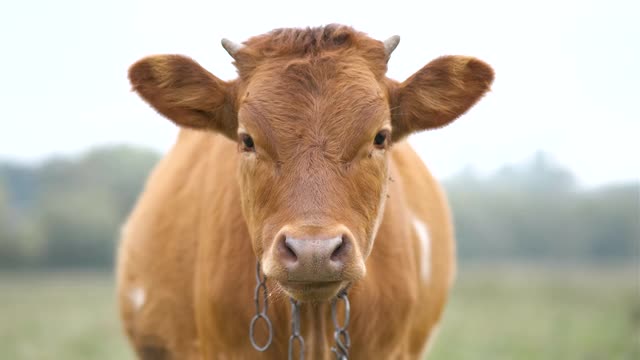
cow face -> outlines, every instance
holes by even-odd
[[[478,60],[466,57],[444,57],[430,63],[403,83],[398,83],[385,77],[386,65],[390,52],[384,44],[346,27],[331,26],[323,28],[302,30],[281,30],[249,40],[244,47],[224,45],[236,60],[240,78],[231,82],[223,82],[188,58],[172,55],[146,58],[131,66],[130,78],[135,90],[160,112],[181,126],[217,131],[236,142],[240,154],[238,166],[242,208],[256,254],[266,275],[277,282],[286,293],[299,300],[324,300],[335,296],[340,289],[363,277],[366,272],[365,261],[372,249],[387,195],[388,171],[388,152],[392,143],[412,132],[445,125],[470,108],[487,90],[493,78],[492,69]]]
[[[364,261],[370,252],[385,200],[388,177],[388,150],[391,138],[391,124],[387,93],[370,71],[363,71],[362,60],[325,58],[309,63],[277,63],[257,71],[243,92],[238,111],[238,142],[241,153],[240,174],[243,210],[254,240],[254,249],[261,259],[265,273],[280,282],[289,294],[302,299],[335,295],[336,291],[347,282],[361,278],[365,272]]]

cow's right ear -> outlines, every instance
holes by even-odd
[[[485,63],[475,58],[464,56],[445,56],[432,61],[399,85],[394,84],[391,101],[393,137],[395,142],[413,132],[441,127],[453,121],[469,109],[489,90],[494,78],[494,73],[491,67]]]
[[[236,139],[237,123],[237,115],[234,109],[232,92],[233,84],[222,81],[210,73],[190,58],[178,55],[159,55],[144,58],[132,65],[129,71],[129,78],[134,90],[155,109],[181,127],[216,130],[232,139]]]

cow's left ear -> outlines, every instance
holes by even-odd
[[[431,62],[396,87],[391,90],[391,106],[393,133],[394,142],[413,132],[440,127],[451,122],[471,108],[489,89],[494,77],[494,73],[491,67],[485,63],[475,58],[462,56],[444,56]]]
[[[190,58],[178,55],[158,55],[145,58],[133,64],[129,70],[129,78],[134,90],[145,100],[160,113],[182,127],[213,130],[235,140],[237,136],[237,115],[234,109],[234,82],[226,82],[219,79]]]

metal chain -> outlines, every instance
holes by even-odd
[[[300,303],[294,299],[290,298],[291,308],[291,334],[289,339],[288,348],[288,359],[293,360],[294,343],[297,341],[299,346],[298,359],[303,360],[304,358],[304,340],[300,332]]]
[[[331,350],[335,355],[338,360],[348,360],[348,353],[351,343],[348,331],[348,327],[350,319],[350,305],[346,291],[338,295],[336,299],[332,300],[331,307],[331,314],[334,326],[334,338],[336,346],[331,348]],[[344,314],[345,312],[344,322],[342,326],[338,323],[337,314],[337,306],[340,299],[344,304]]]
[[[250,323],[249,335],[252,346],[258,351],[262,352],[268,349],[273,340],[273,326],[267,314],[268,306],[268,293],[266,285],[267,277],[263,274],[261,277],[261,268],[259,260],[256,264],[256,280],[257,284],[254,291],[254,301],[256,309],[256,313],[253,317]],[[331,347],[331,351],[335,354],[337,360],[348,360],[348,353],[351,343],[348,331],[348,327],[350,320],[350,305],[346,291],[342,291],[331,303],[331,315],[334,327],[334,334],[335,346]],[[290,297],[291,311],[291,333],[288,345],[288,360],[294,360],[293,352],[295,341],[299,346],[298,359],[304,360],[304,339],[301,334],[300,317],[300,303]],[[267,342],[262,346],[258,345],[255,339],[255,329],[256,323],[261,319],[267,324],[268,337]],[[337,310],[338,300],[344,303],[344,322],[341,326],[338,322]],[[260,304],[260,296],[262,293],[262,310]]]
[[[253,317],[250,323],[249,335],[252,346],[258,351],[262,352],[269,348],[273,339],[273,326],[267,314],[268,306],[268,293],[266,285],[267,278],[266,275],[261,276],[261,268],[259,260],[256,264],[256,280],[257,284],[254,291],[254,301],[256,309],[256,313]],[[259,319],[263,319],[267,326],[268,332],[268,338],[266,343],[262,346],[258,345],[254,337],[255,333],[255,326]],[[260,307],[260,294],[262,294],[262,302],[263,306],[261,311]]]

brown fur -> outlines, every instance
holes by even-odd
[[[476,58],[449,56],[433,61],[401,84],[385,77],[387,60],[382,43],[342,25],[309,29],[282,29],[250,39],[235,56],[239,79],[229,82],[221,81],[189,58],[173,55],[147,57],[132,66],[129,77],[135,90],[159,112],[184,128],[172,150],[157,167],[123,231],[118,260],[118,280],[121,311],[126,331],[141,359],[151,353],[169,359],[280,359],[285,355],[290,327],[288,295],[302,300],[302,327],[308,359],[327,359],[333,340],[328,300],[342,288],[350,286],[352,359],[390,358],[419,359],[433,327],[439,322],[455,270],[453,234],[448,210],[441,190],[411,148],[400,140],[411,132],[442,126],[464,113],[487,91],[494,77],[491,68]],[[301,236],[321,236],[347,231],[354,245],[338,287],[322,295],[293,291],[288,287],[286,270],[278,261],[274,243],[285,230]],[[274,324],[274,344],[263,354],[249,346],[248,325],[255,310],[253,302],[255,260],[261,259],[271,292],[269,314]],[[423,254],[413,218],[427,225],[431,246],[430,253]],[[372,145],[375,135],[383,129],[391,129],[393,142],[380,147]],[[255,151],[243,151],[236,132],[251,134],[255,144]],[[144,304],[138,309],[131,298],[132,290],[144,289]],[[427,280],[421,277],[423,269],[429,274]]]

